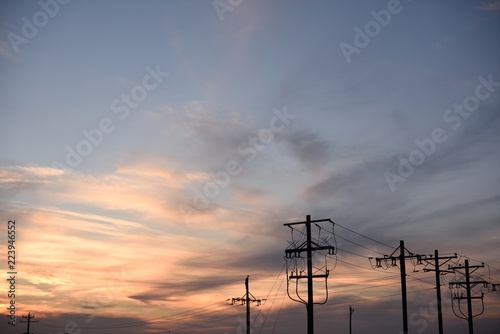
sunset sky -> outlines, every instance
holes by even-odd
[[[373,268],[368,258],[392,254],[401,239],[414,254],[458,254],[454,263],[486,264],[474,277],[500,284],[500,0],[301,1],[289,0],[126,1],[10,0],[0,3],[0,164],[1,270],[0,303],[3,315],[8,315],[7,221],[16,220],[16,327],[10,326],[6,316],[0,321],[0,332],[17,334],[27,330],[20,316],[35,315],[31,333],[172,333],[243,334],[245,307],[226,304],[227,299],[244,296],[244,279],[249,274],[251,294],[266,301],[252,308],[253,333],[297,334],[306,332],[306,308],[287,297],[284,252],[294,237],[302,238],[301,227],[293,231],[282,224],[302,220],[309,214],[314,219],[329,218],[337,224],[322,231],[337,248],[337,255],[329,259],[329,302],[315,308],[316,333],[348,333],[349,305],[353,306],[354,333],[398,333],[402,330],[399,268]],[[437,333],[434,275],[407,261],[410,333]],[[473,320],[479,334],[497,334],[500,327],[500,295],[483,287],[485,312]],[[467,334],[467,322],[453,315],[448,282],[461,276],[450,274],[442,276],[445,332]],[[317,298],[324,293],[318,284]]]

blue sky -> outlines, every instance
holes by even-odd
[[[41,330],[57,332],[69,317],[79,315],[79,326],[97,329],[142,320],[150,333],[187,326],[184,318],[176,322],[163,317],[197,308],[227,313],[227,319],[199,318],[203,332],[237,332],[239,311],[216,304],[241,292],[243,277],[255,277],[255,294],[275,293],[275,303],[263,306],[276,318],[279,302],[284,309],[275,332],[292,334],[287,321],[306,315],[292,302],[282,298],[285,292],[271,287],[279,275],[289,231],[281,224],[302,219],[309,213],[315,218],[329,218],[360,233],[395,246],[403,239],[414,252],[430,253],[437,248],[448,253],[458,253],[489,264],[492,282],[498,282],[500,231],[499,153],[500,57],[500,1],[228,1],[41,1],[4,1],[0,6],[0,204],[3,221],[16,219],[18,226],[21,313],[33,312],[47,319]],[[381,297],[398,291],[397,275],[389,292],[364,281],[388,275],[339,264],[332,272],[331,289],[351,283],[369,289],[368,315],[385,306],[394,324],[383,318],[371,319],[397,332],[399,297]],[[363,293],[339,293],[324,309],[339,318],[319,318],[324,333],[332,320],[344,327],[346,321],[336,303],[355,303],[363,300]],[[500,304],[494,294],[487,296],[486,313],[475,322],[482,333],[493,333]],[[111,282],[107,304],[75,302],[100,292]],[[368,259],[338,253],[338,259],[369,268]],[[348,233],[345,237],[384,253],[392,251]],[[453,331],[463,327],[460,320],[447,311],[447,327]],[[341,247],[371,257],[371,252],[349,243]],[[415,306],[429,305],[426,294],[413,299]],[[86,314],[100,307],[100,316],[86,323]],[[432,283],[432,275],[419,273],[417,278]],[[203,283],[211,276],[218,291]],[[358,50],[346,56],[342,44]],[[424,332],[435,330],[435,318]],[[370,323],[359,321],[359,328],[369,328]],[[142,329],[127,325],[132,334]],[[375,16],[384,17],[384,24],[377,23]]]

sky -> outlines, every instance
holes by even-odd
[[[315,237],[336,247],[334,256],[315,255],[318,268],[328,259],[328,302],[315,306],[315,333],[348,333],[349,306],[353,306],[354,333],[400,333],[402,329],[399,267],[374,268],[374,258],[394,253],[402,239],[410,253],[458,256],[443,266],[469,263],[479,267],[472,278],[500,284],[500,150],[500,0],[427,1],[423,0],[345,1],[243,0],[101,1],[56,0],[4,1],[0,3],[0,157],[1,277],[2,334],[26,331],[22,316],[35,315],[32,333],[244,333],[245,307],[227,304],[227,300],[245,295],[245,277],[249,276],[250,292],[263,303],[251,307],[253,333],[306,333],[306,307],[287,296],[287,270],[294,268],[291,260],[284,261],[285,249],[304,239],[302,227],[288,228],[282,224],[304,221],[306,216],[334,221],[313,228]],[[434,272],[407,260],[409,330],[414,333],[437,333]],[[500,328],[500,298],[490,286],[473,288],[474,296],[484,292],[484,314],[474,318],[476,333],[493,334]],[[450,295],[464,290],[449,290],[449,283],[463,279],[459,272],[442,275],[444,329],[451,333],[467,333],[467,322],[454,315]],[[15,281],[13,298],[8,263],[9,221],[15,221]],[[319,282],[314,286],[317,299],[325,297],[325,286]],[[16,326],[9,324],[10,303],[15,302]],[[477,299],[472,310],[478,314],[482,307]],[[296,287],[292,280],[289,286],[292,296]]]

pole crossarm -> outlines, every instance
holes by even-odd
[[[307,245],[302,245],[297,248],[285,249],[285,257],[288,258],[301,257],[301,253],[303,252],[307,252]],[[335,253],[335,247],[333,246],[321,246],[315,243],[316,242],[311,242],[312,245],[316,245],[313,247],[311,247],[311,251],[314,252],[324,250],[328,250],[328,255],[334,255]]]
[[[291,275],[290,274],[289,279],[307,279],[308,277],[317,278],[328,278],[329,271],[328,269],[326,274],[318,275],[306,276],[308,275]]]
[[[458,300],[465,300],[469,298],[465,296],[460,295],[462,296],[455,295],[451,297],[453,298],[451,299]],[[483,299],[484,295],[483,293],[481,296],[471,296],[470,299]]]
[[[467,288],[467,284],[468,285],[472,288],[482,283],[483,287],[488,287],[489,283],[489,282],[482,280],[479,281],[467,282],[466,281],[462,282],[458,281],[450,282],[449,284],[450,288],[455,288],[460,287]]]
[[[312,223],[327,222],[331,222],[329,223],[336,224],[330,219],[320,219],[318,220],[311,220],[308,222]],[[282,225],[286,226],[301,225],[302,225],[306,223],[305,221],[302,221],[300,222],[285,223]]]
[[[382,261],[387,262],[389,259],[391,262],[391,266],[395,266],[397,265],[397,261],[401,259],[401,255],[395,255],[396,251],[400,251],[401,254],[401,246],[396,248],[394,252],[390,255],[384,255],[384,257],[376,257],[375,259],[376,263],[376,267],[378,268],[382,267]],[[404,259],[409,259],[416,258],[417,260],[417,264],[423,264],[422,260],[425,258],[425,255],[417,254],[415,254],[409,251],[405,248],[403,248],[403,254],[405,250],[409,254],[405,255],[404,254]],[[373,259],[373,257],[369,257],[369,259]]]
[[[239,297],[228,299],[227,298],[227,303],[228,301],[230,305],[246,305],[247,302],[247,299],[244,295],[243,297]],[[248,300],[250,303],[256,303],[256,306],[260,306],[265,299],[258,299],[254,297],[251,293],[248,294],[252,297]]]

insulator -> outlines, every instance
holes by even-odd
[[[392,261],[391,265],[394,266],[396,266],[397,265],[396,260],[397,259],[393,258],[390,260]]]

